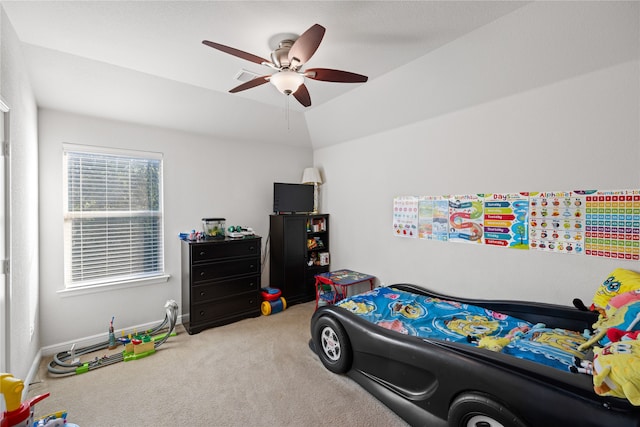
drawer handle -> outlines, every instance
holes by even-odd
[[[255,247],[254,246],[250,246],[249,249],[249,251],[253,251]]]
[[[251,264],[253,265],[250,265],[249,269],[252,270],[255,268],[255,265]]]
[[[204,316],[205,314],[206,313],[202,310],[199,312],[200,316]]]
[[[200,274],[201,277],[204,277],[205,276],[205,272],[203,270]]]
[[[201,257],[207,254],[206,253],[205,251],[201,251],[200,254]]]
[[[205,296],[206,293],[203,291],[201,291],[200,294],[200,296]]]

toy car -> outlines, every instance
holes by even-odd
[[[320,307],[312,316],[310,346],[327,369],[335,373],[346,374],[411,425],[436,426],[500,426],[511,427],[564,426],[596,427],[609,426],[640,426],[640,408],[621,398],[599,396],[594,391],[592,377],[556,367],[471,345],[463,340],[406,335],[409,324],[393,324],[382,327],[349,309],[348,303]],[[385,295],[390,301],[388,305],[395,309],[392,292],[406,292],[434,302],[449,301],[454,305],[471,305],[489,313],[496,313],[534,324],[580,332],[590,328],[597,319],[597,314],[585,309],[535,302],[475,300],[445,296],[413,285],[393,285]],[[444,332],[449,333],[450,326],[437,319],[431,319],[429,324],[418,328],[435,329],[441,326]],[[368,312],[367,300],[357,300],[359,310]],[[371,293],[380,293],[378,288]]]

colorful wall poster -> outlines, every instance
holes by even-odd
[[[433,202],[433,214],[432,237],[433,240],[445,241],[449,241],[449,201],[448,196],[439,196]]]
[[[429,240],[433,238],[433,215],[434,201],[436,197],[432,196],[423,196],[419,198],[418,219],[419,226],[418,231],[418,237],[421,239],[429,239]]]
[[[529,235],[528,231],[529,203],[528,193],[495,193],[484,195],[484,238],[485,244],[489,245],[520,249],[529,249]]]
[[[453,242],[476,243],[483,243],[483,195],[475,194],[463,195],[451,196],[449,199],[449,240]]]
[[[627,260],[640,260],[640,190],[618,190],[616,191],[593,191],[586,195],[585,248],[586,255]]]
[[[404,196],[393,198],[393,229],[396,236],[421,239],[470,243],[481,243],[494,246],[609,258],[619,260],[640,261],[640,189],[626,190],[585,190],[542,192],[496,193],[460,195],[420,196]]]
[[[419,198],[414,196],[403,196],[394,198],[393,203],[393,224],[394,234],[400,237],[417,238],[418,234],[418,216]]]
[[[529,218],[530,249],[544,251],[575,254],[582,254],[584,249],[585,208],[584,203],[585,195],[580,192],[566,191],[550,192],[530,193]]]

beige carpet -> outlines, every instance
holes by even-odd
[[[38,376],[30,387],[29,397],[48,392],[52,395],[36,405],[36,418],[61,409],[68,411],[68,421],[83,427],[128,426],[307,426],[334,425],[363,426],[404,426],[408,425],[348,377],[334,374],[325,369],[308,347],[310,318],[314,310],[314,302],[292,306],[281,313],[244,320],[189,336],[180,326],[177,336],[171,338],[152,355],[136,361],[122,362],[78,375],[54,378],[50,376],[46,368],[50,358],[43,360]]]

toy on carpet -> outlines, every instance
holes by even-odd
[[[178,305],[174,300],[168,300],[165,304],[165,318],[159,325],[142,334],[136,334],[116,340],[113,330],[113,317],[109,328],[108,341],[75,350],[75,343],[69,351],[63,351],[53,356],[53,360],[48,365],[48,373],[55,376],[75,375],[85,373],[91,370],[121,362],[135,360],[145,357],[154,353],[156,349],[166,342],[169,337],[175,334],[174,330],[176,326]],[[112,347],[117,341],[124,346],[124,351],[107,356],[97,357],[87,362],[81,362],[77,356],[84,355]],[[167,333],[159,333],[166,329]]]
[[[76,424],[68,423],[66,419],[67,413],[62,411],[58,413],[51,414],[34,422],[34,405],[48,397],[50,393],[41,394],[21,403],[21,398],[24,388],[24,382],[8,373],[0,373],[0,392],[4,397],[6,410],[0,414],[0,427],[55,427],[59,426],[70,427],[78,427]]]
[[[58,412],[52,413],[42,417],[34,421],[33,427],[79,427],[75,424],[69,423],[67,421],[67,411],[59,411]]]
[[[23,381],[14,377],[8,373],[2,373],[0,376],[0,392],[4,395],[6,411],[0,415],[0,426],[5,427],[30,427],[33,421],[33,408],[35,404],[48,397],[49,393],[39,395],[25,402],[21,402],[21,398],[24,387]]]
[[[279,289],[271,287],[266,287],[261,289],[261,293],[263,300],[261,304],[261,313],[266,316],[267,315],[274,314],[285,310],[287,306],[285,298],[281,296],[281,292]]]

